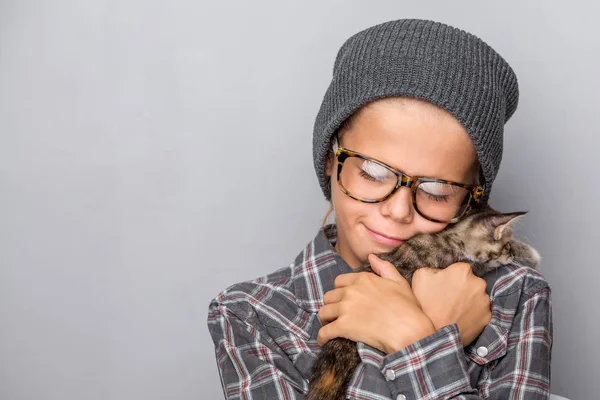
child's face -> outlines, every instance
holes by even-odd
[[[379,160],[410,176],[436,178],[475,185],[473,169],[476,159],[475,149],[465,129],[450,113],[421,101],[403,98],[402,103],[395,101],[377,101],[362,109],[356,116],[351,127],[342,134],[339,145]],[[441,231],[447,224],[429,221],[418,214],[413,208],[410,188],[403,187],[382,203],[365,203],[354,200],[340,190],[336,178],[337,163],[330,163],[327,173],[331,178],[331,190],[338,234],[337,251],[354,270],[366,261],[368,254],[389,252],[406,240],[417,234]]]

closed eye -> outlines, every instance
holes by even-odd
[[[382,182],[387,182],[396,179],[394,175],[386,168],[376,163],[371,161],[365,160],[362,164],[359,172],[362,177],[366,179],[371,181]]]
[[[507,243],[506,247],[507,253],[511,256],[515,255],[513,254],[513,250],[510,244],[511,243]]]

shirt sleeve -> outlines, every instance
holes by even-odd
[[[231,307],[213,299],[209,307],[208,322],[209,330],[214,343],[217,363],[224,394],[226,399],[242,399],[246,400],[269,399],[289,399],[304,400],[304,394],[307,389],[307,383],[295,367],[290,359],[283,354],[266,330],[257,319],[249,318],[240,318]]]
[[[471,400],[483,398],[508,400],[513,399],[549,399],[551,350],[552,344],[552,321],[550,297],[550,289],[546,287],[537,291],[522,304],[516,314],[508,340],[508,348],[506,354],[500,358],[493,367],[484,369],[485,376],[476,389],[471,386],[466,364],[465,354],[456,324],[450,325],[423,339],[397,352],[384,357],[380,365],[380,370],[385,377],[394,399],[467,399]]]

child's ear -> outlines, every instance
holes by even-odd
[[[327,158],[325,168],[326,177],[327,175],[330,179],[333,175],[334,161],[334,157],[331,155],[330,154]]]

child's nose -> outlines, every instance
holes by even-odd
[[[407,187],[400,187],[394,194],[382,203],[382,212],[384,215],[402,223],[408,223],[412,222],[414,211],[412,201],[412,195],[411,188]]]

